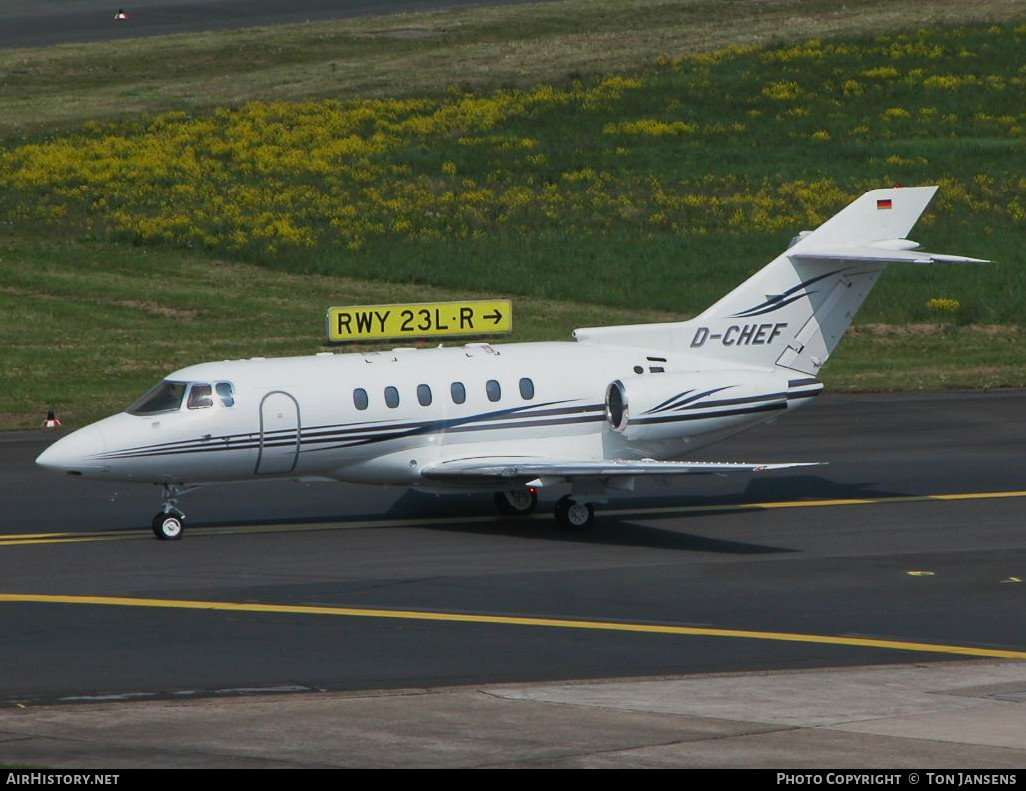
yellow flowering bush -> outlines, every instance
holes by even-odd
[[[948,298],[933,298],[928,301],[926,305],[927,309],[933,312],[946,313],[957,313],[961,307],[959,300]]]
[[[1026,223],[1022,188],[1014,174],[988,177],[972,158],[944,156],[941,145],[961,137],[991,140],[1003,163],[1021,153],[1026,111],[1015,98],[1026,85],[1026,65],[991,55],[990,43],[1017,47],[1021,30],[990,33],[980,30],[929,31],[857,41],[811,41],[771,48],[746,45],[698,55],[664,57],[651,71],[477,93],[453,87],[436,97],[255,102],[196,115],[176,110],[136,121],[86,124],[78,131],[0,148],[0,215],[13,220],[32,220],[130,241],[197,247],[248,257],[302,256],[331,261],[333,251],[364,251],[377,240],[419,242],[529,235],[549,229],[575,234],[627,229],[698,236],[714,233],[782,232],[812,227],[861,191],[900,179],[943,183],[934,210],[971,221]],[[856,164],[842,182],[836,175],[836,153],[842,145]],[[929,149],[905,144],[912,137],[935,141]]]

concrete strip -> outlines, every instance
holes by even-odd
[[[800,729],[615,752],[579,756],[564,760],[519,765],[526,768],[720,768],[860,770],[903,769],[961,769],[1021,769],[1026,763],[1026,752],[999,748],[948,744],[922,740],[839,733],[834,731],[815,729]]]
[[[139,757],[152,754],[160,766],[244,765],[248,759],[255,768],[272,761],[297,765],[347,767],[469,767],[503,765],[518,761],[553,761],[583,755],[705,739],[718,739],[765,730],[766,726],[564,706],[540,705],[502,699],[474,690],[402,695],[387,693],[376,696],[311,695],[181,703],[159,702],[53,707],[0,714],[0,730],[39,738],[0,746],[0,760],[8,762],[41,762],[50,766],[138,766]],[[76,749],[66,754],[67,745],[73,741]]]
[[[696,677],[665,681],[635,681],[615,683],[552,685],[533,687],[497,687],[491,693],[511,699],[689,716],[696,716],[797,727],[822,727],[919,714],[934,716],[939,712],[961,711],[976,712],[1003,704],[962,695],[957,690],[968,685],[993,684],[1026,689],[1026,663],[987,663],[983,662],[820,671],[767,673],[760,675]]]
[[[970,744],[977,745],[998,746],[1026,752],[1026,704],[996,700],[985,701],[979,700],[976,705],[955,711],[940,712],[932,715],[910,715],[837,727],[839,730],[884,736],[908,736],[964,745]]]
[[[964,662],[940,664],[627,681],[482,687],[351,694],[328,693],[190,701],[147,701],[0,710],[0,762],[90,768],[171,767],[471,767],[504,766],[628,767],[639,766],[769,767],[1014,768],[1026,765],[1026,705],[993,699],[992,695],[1025,687],[1026,663]]]
[[[137,749],[127,746],[73,739],[23,738],[14,743],[0,743],[0,763],[49,768],[71,768],[87,770],[128,769],[262,769],[289,768],[318,768],[315,764],[290,762],[269,758],[241,757],[204,750],[182,749],[170,742],[166,748],[153,746]]]

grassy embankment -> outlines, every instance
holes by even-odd
[[[517,297],[516,340],[566,337],[572,326],[684,316],[697,312],[779,251],[797,229],[812,227],[863,189],[894,183],[942,183],[942,194],[914,235],[930,249],[993,258],[1003,263],[985,268],[892,269],[861,315],[859,325],[823,374],[835,390],[1026,385],[1022,333],[1026,276],[1017,258],[1026,218],[1023,106],[1026,26],[1007,2],[962,9],[950,2],[921,3],[903,34],[870,35],[895,26],[895,9],[867,1],[858,14],[838,14],[829,3],[791,1],[773,4],[571,2],[549,6],[424,15],[106,46],[1,53],[0,131],[7,136],[0,154],[0,345],[0,427],[34,426],[50,401],[75,423],[112,411],[167,370],[200,359],[309,352],[318,348],[325,305],[504,293]],[[981,18],[989,22],[965,27],[937,25]]]

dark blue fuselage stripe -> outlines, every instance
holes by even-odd
[[[600,404],[582,405],[552,409],[537,409],[543,407],[566,402],[556,401],[444,420],[411,422],[380,425],[356,424],[339,424],[338,428],[323,426],[302,429],[303,438],[323,436],[339,439],[354,435],[365,435],[377,432],[415,431],[431,430],[480,421],[491,421],[507,419],[533,418],[552,415],[583,413],[605,408]],[[187,450],[207,450],[211,442],[226,443],[231,449],[258,446],[260,442],[260,433],[247,432],[243,434],[205,439],[194,439],[126,449],[101,455],[97,458],[125,458],[151,455],[158,451]],[[282,440],[294,439],[296,429],[283,429],[264,434],[264,445]],[[383,421],[371,421],[379,424]]]
[[[636,425],[645,425],[683,421],[712,419],[786,409],[787,405],[786,401],[778,401],[745,408],[698,414],[662,415],[664,416],[642,418],[631,422]]]
[[[765,401],[774,401],[786,399],[787,395],[786,391],[776,393],[742,398],[728,399],[691,404],[683,407],[683,410],[689,411],[715,407],[735,405]]]
[[[731,318],[748,318],[762,315],[773,312],[777,310],[816,293],[816,291],[808,291],[801,294],[794,295],[786,299],[759,310],[752,309],[735,315]]]
[[[691,389],[673,396],[647,411],[652,412],[658,411],[662,408],[673,403],[678,399],[688,395],[694,391]]]
[[[709,392],[691,396],[687,395],[694,391],[688,391],[679,396],[654,408],[647,410],[644,414],[652,414],[679,408],[683,405],[704,397],[710,394]]]
[[[589,415],[558,417],[554,419],[531,419],[534,415],[510,416],[512,422],[501,424],[437,426],[429,424],[404,430],[386,427],[356,436],[326,436],[315,438],[304,437],[299,441],[302,448],[311,445],[335,442],[339,444],[308,450],[319,451],[358,446],[436,432],[440,434],[463,432],[496,430],[593,422],[606,419],[604,412]],[[131,453],[112,454],[106,457],[112,459],[137,458],[147,458],[231,450],[251,450],[261,447],[259,440],[229,445],[214,441],[204,446],[183,448],[169,448],[135,451]],[[294,431],[291,435],[263,442],[263,448],[290,447],[297,445]]]
[[[644,414],[650,414],[678,409],[706,397],[730,388],[736,385],[732,385],[711,389],[666,406],[657,407],[646,411]],[[705,403],[700,405],[695,405],[695,407],[705,406]]]
[[[211,441],[228,442],[254,440],[259,440],[260,432],[247,432],[242,434],[212,437],[208,439],[192,439],[128,448],[115,452],[121,454],[137,451],[149,452],[158,449],[173,449],[193,446],[202,447]],[[360,432],[376,429],[403,429],[423,425],[424,421],[410,422],[403,424],[390,423],[386,420],[307,427],[303,429],[303,433],[323,431],[348,432]],[[469,416],[458,420],[490,420],[501,419],[511,414],[533,410],[567,402],[563,400],[526,405]],[[530,413],[537,415],[557,414],[564,411],[584,410],[598,408],[593,405],[587,406],[566,407],[554,410],[541,410]],[[263,433],[265,437],[295,433],[295,429],[282,429]],[[369,423],[379,423],[384,425],[370,427]]]
[[[748,317],[748,315],[756,315],[755,311],[764,312],[769,312],[762,309],[769,308],[772,310],[783,306],[781,303],[797,291],[823,279],[839,273],[844,269],[839,269],[832,272],[817,276],[801,283],[787,290],[782,293],[768,298],[763,302],[757,305],[733,315],[732,318],[739,318]],[[799,298],[805,294],[796,297]]]

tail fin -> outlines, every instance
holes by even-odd
[[[866,193],[812,232],[804,232],[790,248],[695,319],[677,324],[588,329],[575,332],[577,340],[670,349],[705,356],[746,367],[771,368],[778,366],[814,376],[829,357],[888,263],[978,262],[973,259],[916,252],[917,244],[905,238],[934,196],[937,187],[880,189]]]
[[[907,236],[933,198],[938,188],[931,187],[879,189],[864,194],[803,238],[788,250],[788,255],[800,250],[855,246],[883,241],[903,239]]]

